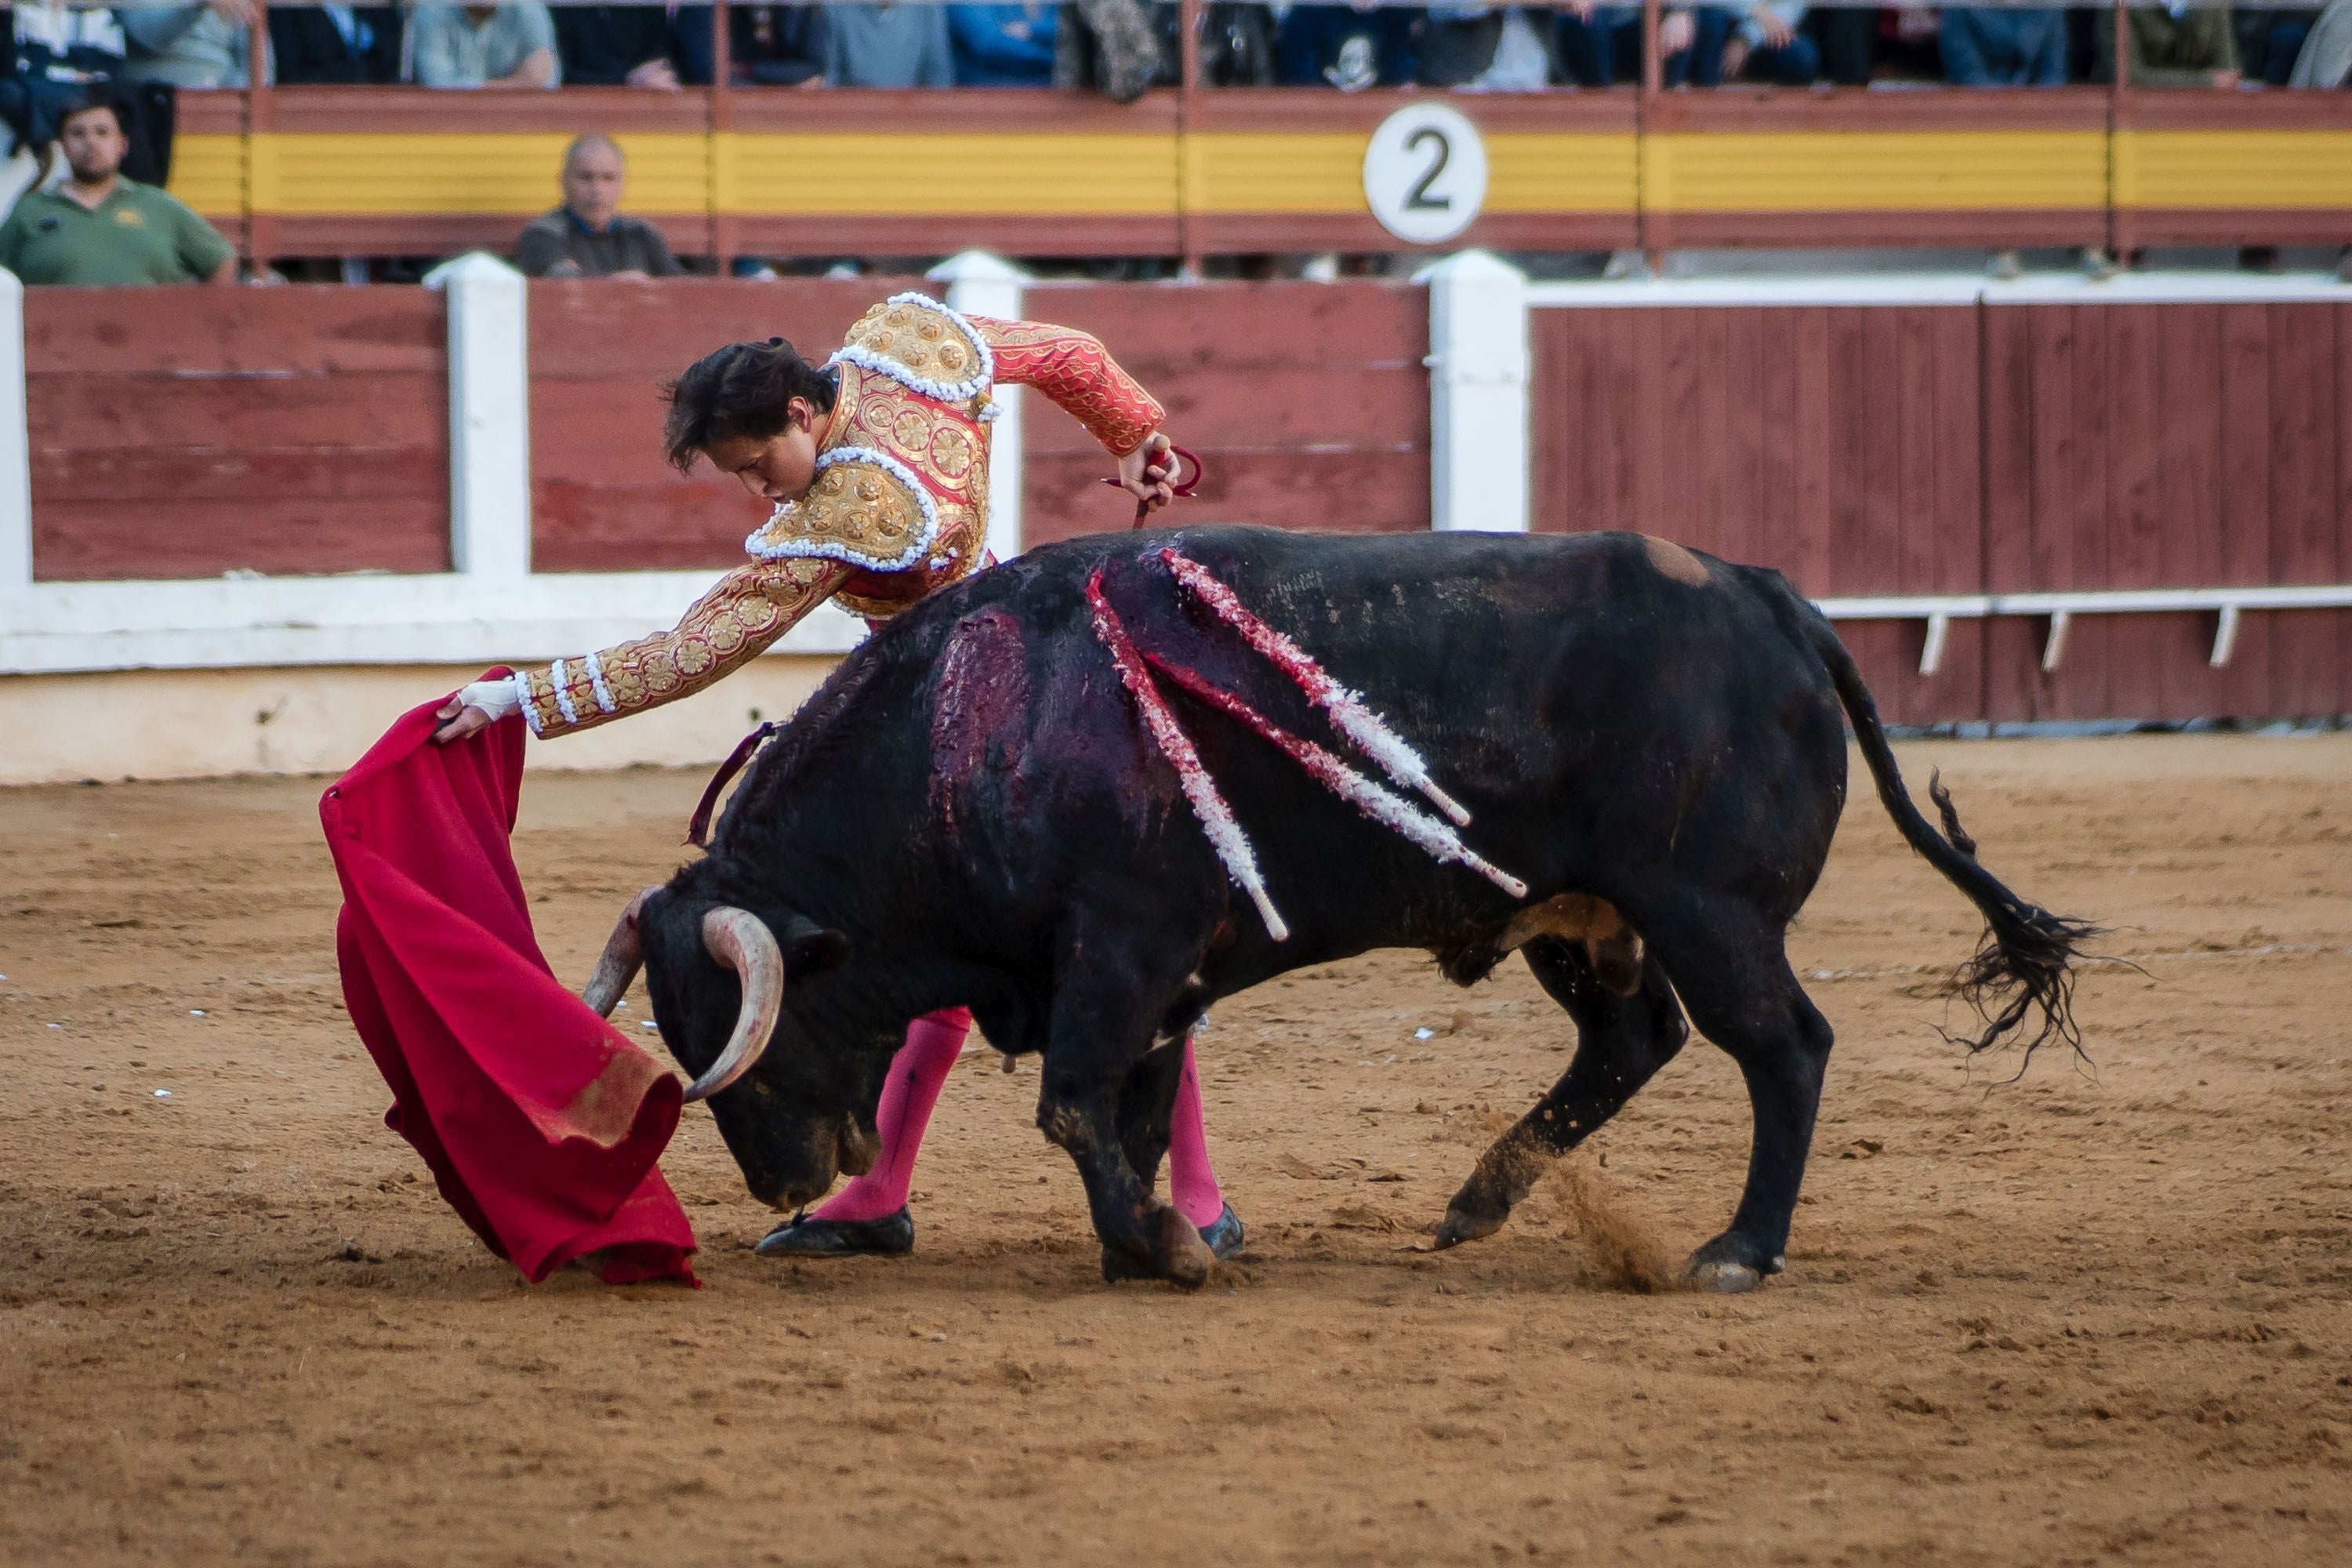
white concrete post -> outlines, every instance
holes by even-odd
[[[475,251],[443,264],[426,274],[425,284],[446,291],[448,310],[448,394],[451,441],[451,550],[453,568],[470,576],[513,581],[530,572],[530,459],[529,432],[528,293],[523,275],[493,256]]]
[[[33,548],[22,283],[14,274],[0,268],[0,595],[29,589],[33,580]]]
[[[1528,311],[1524,274],[1490,253],[1474,249],[1449,257],[1415,274],[1430,293],[1432,435],[1432,521],[1438,531],[1527,531],[1529,526]]]
[[[1006,385],[992,394],[1000,411],[992,429],[987,545],[999,561],[1010,560],[1023,550],[1024,430],[1022,388]],[[1028,273],[991,253],[971,248],[941,262],[927,274],[931,280],[945,284],[946,303],[960,313],[1020,320]]]

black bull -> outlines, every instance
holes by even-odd
[[[1683,1046],[1689,1019],[1738,1064],[1751,1100],[1754,1139],[1745,1189],[1729,1226],[1690,1260],[1701,1282],[1738,1289],[1781,1268],[1833,1036],[1789,967],[1784,933],[1821,874],[1846,792],[1845,716],[1902,837],[1979,907],[1990,928],[1961,988],[1991,1015],[1980,1040],[2072,1038],[2070,965],[2087,930],[2019,898],[1980,867],[1945,796],[1940,835],[1907,797],[1865,685],[1829,625],[1774,572],[1727,563],[1637,535],[1337,537],[1222,528],[1076,539],[980,574],[898,616],[850,657],[758,761],[726,811],[709,852],[646,900],[638,925],[663,1039],[689,1070],[709,1068],[737,1023],[740,987],[705,946],[704,916],[721,905],[751,911],[778,938],[788,982],[771,1043],[712,1110],[753,1195],[779,1206],[806,1203],[872,1161],[880,1079],[911,1018],[965,1004],[996,1047],[1045,1056],[1037,1123],[1077,1164],[1109,1278],[1204,1279],[1210,1259],[1190,1226],[1154,1196],[1183,1037],[1208,1005],[1276,974],[1380,948],[1423,948],[1457,984],[1475,983],[1515,948],[1577,1025],[1577,1048],[1559,1083],[1481,1158],[1439,1227],[1442,1246],[1490,1235],[1545,1166],[1602,1124]],[[1287,728],[1346,750],[1287,676],[1252,652],[1172,582],[1157,552],[1173,543],[1383,713],[1472,814],[1469,845],[1529,884],[1523,900],[1371,824],[1235,721],[1163,687],[1250,837],[1291,936],[1276,942],[1228,879],[1093,631],[1084,588],[1095,572],[1139,645],[1239,693]]]

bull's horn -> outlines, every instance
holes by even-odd
[[[714,960],[738,973],[742,1000],[735,1030],[716,1062],[684,1094],[688,1102],[699,1101],[728,1087],[757,1062],[776,1026],[782,1001],[785,977],[782,955],[772,931],[758,917],[741,909],[721,905],[708,911],[702,923],[705,946]]]
[[[608,1017],[641,969],[644,960],[643,941],[636,923],[642,909],[659,885],[642,889],[626,906],[607,942],[583,994],[583,1001],[601,1016]]]

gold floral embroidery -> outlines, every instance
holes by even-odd
[[[961,479],[972,471],[974,442],[972,437],[958,425],[943,423],[929,433],[927,455],[934,470],[946,479]]]
[[[730,573],[687,613],[677,628],[619,645],[595,656],[615,710],[604,713],[596,699],[584,659],[565,660],[566,689],[576,721],[565,720],[547,666],[528,672],[529,699],[537,729],[543,736],[585,729],[700,689],[744,659],[761,653],[849,576],[848,569],[832,562],[793,561],[749,565]]]
[[[997,382],[1032,385],[1079,420],[1087,432],[1116,455],[1125,455],[1139,447],[1165,419],[1165,410],[1113,360],[1097,339],[1084,331],[1047,324],[971,318],[995,354]]]
[[[867,462],[840,462],[823,469],[799,502],[782,509],[753,537],[751,551],[763,558],[824,556],[868,564],[898,560],[927,531],[927,522],[917,498],[901,480]]]

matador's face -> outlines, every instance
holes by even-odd
[[[785,426],[775,435],[761,439],[740,437],[712,441],[703,453],[720,472],[734,476],[750,493],[773,505],[796,500],[807,492],[816,475],[817,431],[823,417],[806,399],[795,397],[788,404]]]

